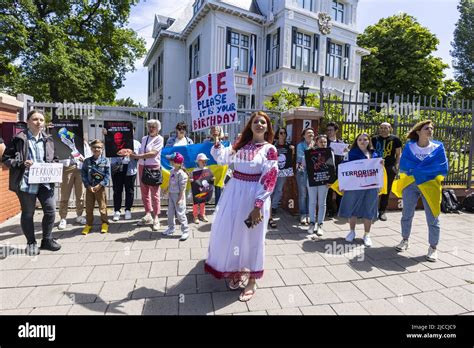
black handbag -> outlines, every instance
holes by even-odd
[[[142,172],[141,182],[146,185],[153,186],[158,186],[162,184],[162,174],[161,169],[154,169],[148,168],[144,166],[143,173]],[[147,141],[145,146],[145,150],[148,143],[149,137],[147,137]],[[144,163],[146,163],[146,159],[145,158]]]

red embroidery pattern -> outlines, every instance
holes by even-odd
[[[265,191],[270,192],[272,192],[276,184],[277,179],[278,171],[275,167],[273,167],[263,176],[260,182],[264,187]]]
[[[254,206],[261,209],[263,207],[264,203],[264,201],[260,199],[256,199],[255,202]]]
[[[278,154],[274,147],[270,147],[267,153],[267,159],[270,160],[278,160]]]
[[[244,161],[253,161],[253,160],[256,155],[262,148],[265,144],[266,143],[258,144],[254,144],[250,142],[247,144],[238,151],[236,157]]]
[[[248,174],[237,171],[234,171],[233,174],[233,178],[244,181],[251,182],[258,182],[261,176],[261,173],[255,174]]]

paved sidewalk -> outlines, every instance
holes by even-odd
[[[441,234],[439,262],[434,263],[425,262],[428,234],[423,211],[416,211],[410,249],[402,254],[396,252],[393,247],[399,242],[400,212],[389,212],[387,222],[376,222],[372,232],[373,248],[365,249],[362,242],[362,224],[357,225],[358,236],[354,245],[344,241],[349,225],[338,221],[326,221],[324,238],[317,241],[308,240],[305,228],[298,226],[296,218],[282,212],[277,229],[268,231],[266,246],[265,276],[259,281],[256,295],[249,303],[238,302],[239,291],[229,291],[224,280],[217,280],[204,272],[204,261],[206,257],[211,224],[193,224],[190,238],[184,242],[179,241],[179,235],[167,237],[162,235],[166,222],[165,211],[160,219],[163,226],[159,232],[151,232],[151,226],[139,227],[135,223],[142,214],[141,208],[133,212],[134,220],[111,223],[110,232],[105,235],[98,233],[100,226],[96,225],[89,236],[81,236],[82,226],[71,225],[64,231],[53,230],[63,247],[59,252],[42,251],[40,255],[34,258],[21,255],[5,255],[5,251],[23,251],[25,240],[19,226],[19,216],[0,225],[0,286],[0,314],[41,315],[114,314],[179,315],[196,314],[200,315],[245,314],[272,315],[421,314],[472,314],[474,310],[474,214],[441,215]],[[40,230],[41,211],[35,214],[36,229]],[[74,220],[70,213],[70,223]]]

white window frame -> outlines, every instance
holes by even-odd
[[[316,0],[296,0],[296,2],[297,6],[303,9],[309,10],[310,11],[314,11],[314,7],[315,3]]]
[[[313,45],[311,35],[297,30],[296,37],[296,45],[294,53],[295,57],[295,69],[301,71],[307,72],[311,72],[311,61],[312,51]],[[307,53],[307,69],[305,69],[304,61],[304,57],[303,52],[306,56]],[[298,52],[300,52],[300,56],[299,58]],[[309,41],[309,46],[308,44]]]
[[[331,10],[332,18],[335,22],[345,23],[345,20],[346,4],[340,1],[336,0],[332,0]]]
[[[231,30],[230,37],[230,60],[231,66],[237,71],[244,72],[248,72],[250,57],[250,49],[251,35],[243,33],[233,30]],[[233,50],[237,50],[238,65],[234,65],[234,59],[237,57],[233,54]],[[244,61],[242,61],[242,57],[246,57]]]
[[[200,68],[199,70],[200,64],[200,44],[197,38],[193,43],[192,45],[193,49],[192,56],[192,78],[197,78],[200,74]]]
[[[342,73],[343,75],[344,59],[344,49],[342,44],[335,42],[331,42],[330,47],[327,48],[329,53],[329,58],[328,62],[329,66],[329,76],[334,78],[341,79],[343,78]]]

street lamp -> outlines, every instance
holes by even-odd
[[[299,88],[298,86],[299,93],[301,100],[301,106],[306,106],[305,99],[307,96],[307,94],[309,89],[310,88],[305,86],[305,81],[303,81],[303,83]]]

